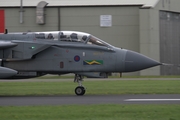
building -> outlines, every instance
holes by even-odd
[[[124,48],[136,51],[154,59],[162,62],[176,64],[180,64],[180,6],[179,8],[180,2],[179,0],[105,0],[101,1],[93,0],[46,0],[42,3],[41,0],[23,0],[23,7],[20,7],[21,0],[0,0],[0,12],[1,16],[0,20],[0,24],[4,24],[4,27],[0,27],[0,30],[7,28],[9,32],[43,31],[71,30],[72,31],[81,31],[90,33],[98,37],[115,46]],[[132,75],[180,75],[180,69],[177,67],[168,66],[166,67],[161,66],[152,68],[138,72],[130,73]]]

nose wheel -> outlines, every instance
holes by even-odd
[[[84,87],[82,85],[83,77],[81,75],[75,74],[74,82],[77,82],[78,83],[78,87],[75,88],[75,94],[79,96],[80,96],[84,95],[86,91]]]
[[[84,87],[83,86],[79,86],[75,88],[75,94],[79,96],[84,95],[86,91]]]

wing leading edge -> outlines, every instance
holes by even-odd
[[[18,45],[17,43],[13,43],[9,41],[0,41],[0,49],[4,49],[14,47]]]

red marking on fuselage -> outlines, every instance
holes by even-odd
[[[75,59],[77,62],[79,59],[79,57],[76,56]]]

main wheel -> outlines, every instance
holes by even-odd
[[[83,86],[79,86],[75,88],[75,94],[79,96],[82,95],[84,95],[86,91],[84,87]]]

